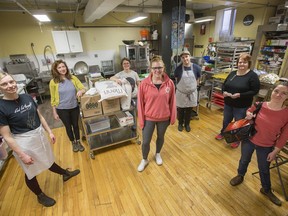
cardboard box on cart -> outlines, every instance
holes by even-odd
[[[118,98],[114,99],[106,99],[102,101],[102,104],[103,114],[105,114],[113,112],[120,111],[120,99]]]
[[[85,95],[81,97],[81,102],[80,100],[81,105],[81,109],[84,117],[89,117],[98,115],[102,115],[102,105],[99,101],[101,97],[99,94],[97,94],[92,96],[90,95]]]

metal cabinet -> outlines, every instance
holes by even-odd
[[[94,151],[100,149],[106,148],[115,145],[128,141],[134,141],[140,145],[139,137],[137,134],[136,110],[135,106],[131,106],[130,110],[123,111],[119,111],[91,117],[85,118],[81,116],[82,125],[84,133],[89,149],[90,158],[95,159]],[[128,122],[122,121],[123,117],[127,116],[127,114],[133,116],[133,121]]]

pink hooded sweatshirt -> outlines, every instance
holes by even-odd
[[[165,121],[170,119],[170,125],[174,124],[176,120],[176,106],[175,91],[175,87],[173,82],[165,72],[164,75],[164,81],[159,89],[152,83],[152,77],[151,72],[148,77],[141,81],[138,91],[137,105],[138,109],[138,118],[139,124],[141,129],[143,129],[145,120],[154,121]]]

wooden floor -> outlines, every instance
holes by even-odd
[[[221,129],[222,113],[215,109],[209,110],[200,106],[200,119],[191,121],[192,132],[177,132],[177,125],[169,126],[164,146],[161,153],[164,162],[162,166],[157,166],[154,160],[155,144],[155,137],[154,135],[149,156],[150,163],[142,173],[137,172],[137,167],[141,159],[141,145],[130,143],[96,152],[95,160],[90,159],[86,142],[86,150],[82,153],[73,153],[63,127],[53,129],[58,141],[53,147],[57,163],[64,167],[77,168],[81,170],[80,175],[64,183],[61,177],[48,171],[43,172],[38,178],[43,191],[57,201],[55,206],[48,208],[42,207],[37,201],[36,197],[25,185],[23,172],[19,167],[14,158],[10,159],[5,171],[0,180],[0,215],[83,215],[96,215],[100,216],[107,215],[138,215],[155,215],[160,216],[165,215],[248,215],[259,216],[267,215],[288,216],[288,204],[283,197],[276,170],[271,170],[273,188],[276,194],[283,202],[282,208],[273,204],[259,192],[260,186],[259,176],[251,173],[257,170],[254,156],[243,184],[236,187],[230,186],[229,180],[235,176],[240,155],[240,148],[232,149],[222,141],[218,141],[214,139],[215,134]],[[284,173],[285,185],[288,181],[288,174]],[[287,166],[282,168],[287,170]]]

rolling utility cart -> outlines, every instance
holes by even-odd
[[[89,154],[91,159],[95,159],[94,151],[122,143],[129,141],[133,141],[140,145],[139,137],[137,133],[136,110],[136,106],[133,100],[132,104],[129,110],[112,112],[85,118],[82,116],[81,118],[84,135],[88,145],[89,149]]]

